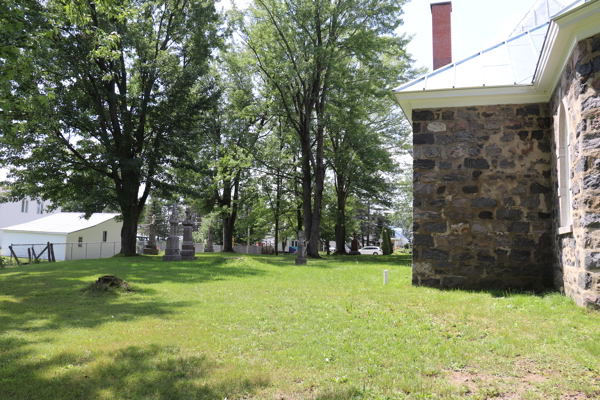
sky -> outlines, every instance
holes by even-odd
[[[452,0],[451,26],[452,30],[452,57],[453,62],[459,61],[487,48],[504,41],[537,0]],[[404,5],[404,24],[396,32],[414,35],[407,49],[415,61],[415,67],[426,66],[431,72],[433,63],[432,48],[432,20],[430,4],[443,1],[441,0],[413,0]]]

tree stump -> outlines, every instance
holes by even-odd
[[[125,281],[115,276],[109,275],[104,275],[106,276],[99,277],[95,283],[98,288],[102,288],[106,289],[111,288],[121,288],[126,291],[131,291],[130,285]]]

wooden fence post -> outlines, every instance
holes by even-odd
[[[48,255],[48,262],[51,262],[52,260],[50,248],[50,242],[47,242],[47,246],[48,252],[47,257]]]
[[[28,262],[30,265],[32,261],[31,258],[31,249],[29,248],[27,248],[28,252]]]
[[[18,266],[21,266],[20,262],[15,253],[12,247],[12,243],[10,247],[9,245],[10,253],[11,251],[11,256],[14,256],[15,260],[16,261]]]

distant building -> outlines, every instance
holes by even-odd
[[[409,243],[409,240],[405,237],[401,228],[392,228],[393,234],[394,235],[391,239],[394,249],[399,248],[403,248],[405,244]]]
[[[56,260],[86,259],[111,257],[120,251],[120,245],[122,221],[117,222],[114,218],[121,214],[109,213],[95,213],[88,219],[83,219],[84,213],[58,213],[25,223],[3,228],[6,247],[3,251],[5,256],[9,256],[8,245],[25,245],[53,243]],[[27,257],[27,246],[14,246],[13,248],[18,257]]]
[[[20,224],[28,222],[45,217],[50,214],[55,214],[61,212],[59,208],[51,212],[48,211],[48,207],[52,203],[48,201],[39,202],[28,198],[18,202],[0,203],[0,249],[6,247],[3,242],[3,234],[2,229],[9,226]]]

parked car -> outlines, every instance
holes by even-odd
[[[380,247],[374,246],[366,246],[362,248],[358,251],[362,254],[360,255],[378,255],[383,254],[383,253]]]
[[[336,251],[336,246],[332,246],[331,245],[330,250],[331,253],[335,253]],[[346,253],[349,253],[351,249],[346,245],[345,247]]]

